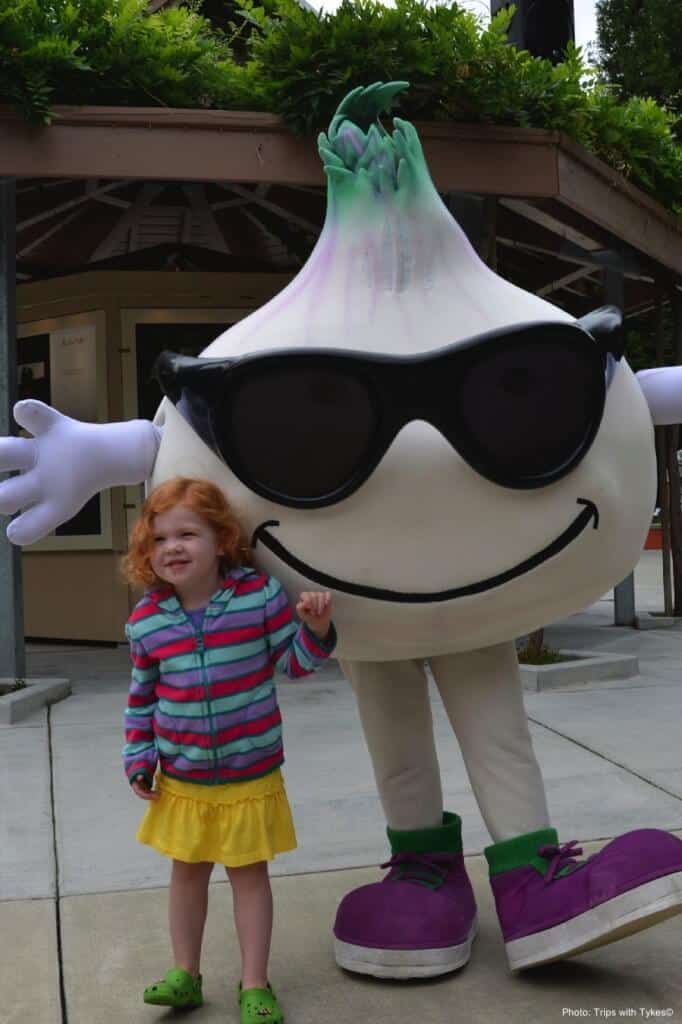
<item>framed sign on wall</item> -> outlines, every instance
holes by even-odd
[[[236,308],[140,308],[121,310],[122,361],[124,388],[123,392],[125,417],[153,419],[163,395],[152,373],[157,356],[165,349],[186,355],[197,356],[214,340],[233,324],[250,313],[252,309]],[[139,514],[144,495],[143,486],[126,487],[126,514],[128,530]]]
[[[105,341],[106,322],[104,311],[92,311],[18,325],[17,364],[19,398],[35,398],[53,406],[60,412],[86,422],[107,422],[106,348]],[[108,549],[112,546],[111,499],[108,491],[89,500],[75,517],[60,526],[47,537],[27,549],[38,551]]]

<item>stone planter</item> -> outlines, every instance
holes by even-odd
[[[640,674],[637,655],[607,653],[581,650],[559,650],[563,660],[552,664],[542,665],[523,664],[519,666],[524,689],[536,692],[606,680],[628,678]]]
[[[13,689],[15,681],[7,678],[0,678],[0,724],[11,725],[19,721],[35,710],[45,705],[53,703],[67,697],[71,692],[71,687],[68,679],[47,678],[30,678],[25,680],[26,686],[17,690]]]
[[[638,613],[636,623],[636,627],[641,630],[659,629],[679,626],[682,621],[682,617],[668,616],[663,612],[648,612]]]

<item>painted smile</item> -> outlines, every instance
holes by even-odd
[[[594,529],[598,529],[599,515],[597,507],[591,500],[579,498],[576,504],[585,506],[568,528],[550,544],[515,566],[487,579],[461,587],[435,592],[406,592],[374,587],[343,580],[317,570],[303,562],[290,552],[268,532],[268,527],[278,527],[280,523],[274,520],[264,522],[254,531],[251,542],[253,549],[260,542],[287,565],[308,579],[325,588],[375,600],[406,603],[433,603],[453,600],[460,597],[478,594],[502,585],[528,572],[559,553],[575,539],[592,523]]]

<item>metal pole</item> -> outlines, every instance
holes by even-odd
[[[668,469],[668,444],[670,429],[666,426],[655,427],[657,454],[657,468],[661,523],[662,543],[661,549],[664,607],[663,611],[666,616],[672,616],[673,610],[671,535],[671,499]],[[664,294],[659,290],[656,301],[655,331],[656,351],[656,366],[664,366],[664,344],[665,340],[664,323]]]
[[[632,573],[614,588],[614,624],[633,627],[637,624],[636,617],[634,573]],[[624,285],[623,262],[619,253],[612,253],[613,258],[604,269],[602,275],[604,300],[609,304],[616,306],[624,312]]]
[[[16,291],[15,182],[10,179],[0,179],[0,434],[4,436],[16,432],[11,416],[17,392]],[[23,679],[26,675],[23,614],[23,597],[20,549],[9,543],[5,537],[6,518],[0,516],[0,676],[12,680]]]

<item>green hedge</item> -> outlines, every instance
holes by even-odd
[[[417,0],[398,0],[393,9],[371,0],[345,0],[335,13],[317,15],[290,0],[264,0],[265,6],[245,0],[228,34],[201,15],[201,0],[147,16],[145,0],[3,0],[0,16],[0,99],[18,107],[30,120],[48,123],[53,103],[132,105],[266,110],[281,114],[297,133],[312,134],[325,127],[346,90],[378,80],[408,79],[412,88],[399,99],[400,116],[411,119],[481,122],[563,130],[676,212],[682,212],[682,147],[676,142],[674,117],[647,98],[621,102],[583,61],[580,51],[571,47],[563,64],[555,67],[505,43],[510,13],[499,14],[486,29],[454,3],[430,4]]]

